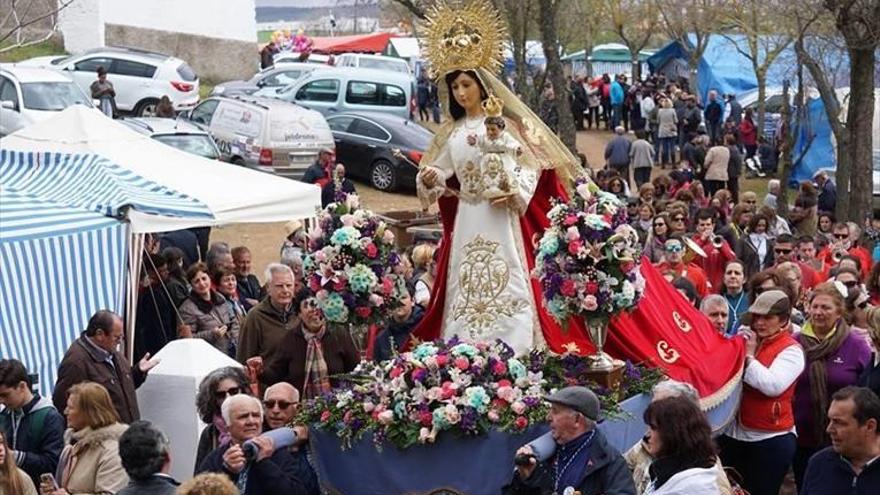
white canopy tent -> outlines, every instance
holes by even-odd
[[[311,217],[320,203],[319,187],[232,165],[207,159],[178,150],[138,133],[92,109],[77,105],[62,111],[55,117],[20,130],[0,140],[0,148],[5,150],[97,154],[120,166],[156,183],[195,199],[208,207],[214,220],[156,215],[130,210],[127,216],[134,233],[164,232],[192,227],[232,223],[279,222]]]

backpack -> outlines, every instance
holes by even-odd
[[[52,407],[45,407],[25,416],[29,421],[27,430],[29,439],[39,442],[42,438],[46,418],[50,410],[55,409]],[[12,429],[11,418],[12,411],[10,409],[9,414],[0,414],[0,430],[11,433]],[[14,450],[16,450],[17,445],[10,444],[9,447]],[[8,435],[8,442],[12,443],[12,435]],[[15,435],[17,444],[18,435]]]

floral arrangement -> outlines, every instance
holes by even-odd
[[[628,224],[625,205],[613,194],[602,191],[592,182],[580,177],[575,184],[575,193],[568,202],[555,201],[547,214],[550,224],[538,244],[533,274],[540,282],[546,307],[556,320],[565,325],[572,315],[592,320],[608,321],[612,315],[635,307],[644,292],[645,284],[639,269],[640,252],[637,232]]]
[[[467,436],[481,435],[492,429],[517,433],[546,420],[548,407],[542,396],[569,384],[586,384],[587,360],[574,354],[553,355],[544,351],[534,351],[527,356],[517,357],[508,345],[499,340],[492,343],[470,343],[454,338],[447,342],[439,341],[421,343],[412,350],[380,363],[364,361],[350,374],[344,376],[339,387],[304,404],[296,421],[335,433],[346,448],[369,431],[378,449],[387,441],[400,448],[434,442],[439,433],[445,431]],[[628,364],[622,384],[616,391],[594,386],[603,403],[603,411],[606,416],[619,412],[618,401],[649,389],[662,378],[662,372]]]
[[[315,293],[319,305],[329,322],[363,325],[378,323],[396,306],[394,270],[400,265],[400,259],[394,248],[394,235],[379,218],[370,211],[360,207],[358,195],[353,194],[343,194],[317,214],[317,227],[309,231],[309,253],[305,258],[303,264],[307,286]]]

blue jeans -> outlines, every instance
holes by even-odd
[[[794,457],[796,447],[796,437],[792,432],[757,442],[743,442],[724,435],[718,438],[722,463],[725,467],[732,467],[742,476],[744,488],[752,495],[777,495]]]
[[[622,112],[622,104],[611,105],[611,131],[621,124]]]
[[[660,145],[662,149],[662,155],[657,156],[662,156],[661,163],[664,164],[674,164],[675,154],[675,141],[676,137],[668,137],[660,138]]]

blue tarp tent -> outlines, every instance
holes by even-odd
[[[831,127],[821,98],[815,97],[808,100],[806,111],[806,121],[800,124],[792,155],[793,160],[800,159],[800,163],[792,172],[789,183],[796,184],[804,180],[811,180],[818,170],[824,168],[836,168],[836,156]]]
[[[747,51],[745,36],[733,35],[726,37],[719,35],[710,35],[703,54],[698,65],[698,86],[697,91],[702,101],[706,100],[709,90],[714,89],[720,94],[732,93],[739,95],[758,88],[751,62],[748,58],[738,51],[737,47]],[[681,77],[689,78],[687,61],[689,52],[693,49],[696,39],[694,35],[689,35],[689,42],[687,46],[678,41],[672,41],[646,60],[652,73],[665,73],[668,79],[675,80]],[[787,71],[791,69],[790,62],[790,48],[785,51],[767,74],[767,85],[781,85]]]
[[[130,224],[122,221],[129,209],[147,214],[213,220],[210,210],[201,202],[144,178],[133,172],[97,155],[14,151],[0,150],[0,300],[0,357],[21,359],[31,371],[40,373],[40,393],[50,394],[56,380],[56,369],[66,350],[85,327],[90,316],[101,308],[124,314],[126,285],[131,280],[127,272],[132,257]]]

